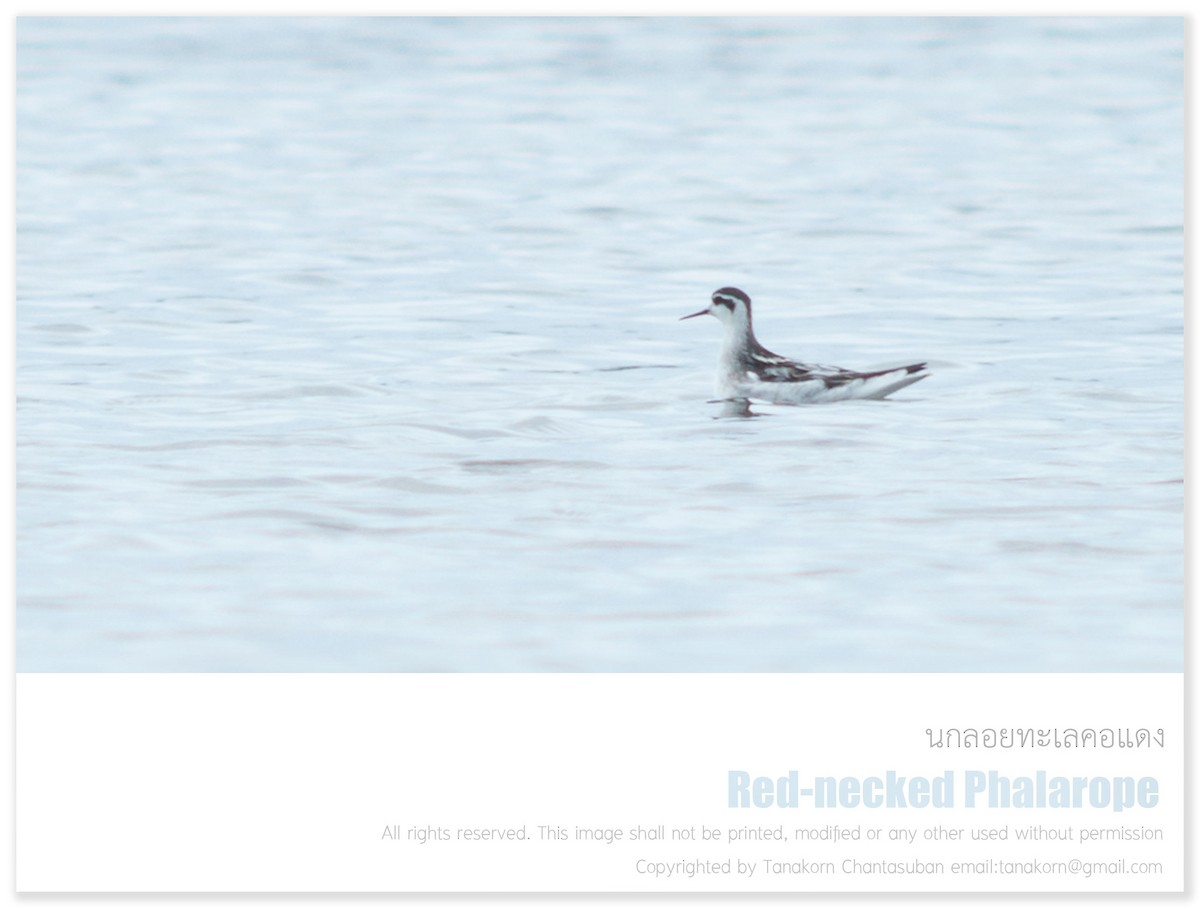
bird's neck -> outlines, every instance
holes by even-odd
[[[722,352],[723,358],[735,358],[756,343],[751,323],[748,319],[739,319],[728,322],[725,327]]]
[[[755,341],[751,325],[746,321],[742,320],[726,324],[718,365],[718,397],[729,391],[724,385],[743,373],[746,367],[747,351],[754,348]]]

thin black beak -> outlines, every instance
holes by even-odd
[[[679,320],[684,320],[692,318],[703,315],[709,314],[709,310],[710,309],[706,308],[686,316],[681,317]]]

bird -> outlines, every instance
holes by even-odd
[[[759,343],[753,332],[751,298],[743,291],[734,287],[724,287],[713,292],[710,306],[679,319],[684,320],[708,314],[722,322],[725,333],[719,357],[716,385],[716,395],[721,400],[750,399],[781,404],[816,404],[858,399],[882,399],[929,376],[925,362],[876,371],[858,371],[794,361],[769,351]]]

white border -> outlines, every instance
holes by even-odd
[[[488,14],[546,14],[725,15],[729,14],[806,15],[1193,15],[1190,4],[1171,2],[1129,4],[1064,0],[1048,5],[1029,2],[1001,3],[928,2],[920,4],[863,0],[832,2],[734,4],[714,2],[603,3],[491,2],[390,3],[385,0],[361,0],[346,7],[310,0],[240,4],[228,0],[172,5],[145,0],[117,4],[79,0],[58,3],[51,0],[17,0],[16,15],[195,14],[327,15],[332,14]],[[405,905],[569,903],[638,905],[687,904],[701,901],[693,897],[599,897],[575,898],[503,896],[422,896],[404,898]],[[9,479],[1,492],[8,506],[7,543],[0,565],[9,590],[15,589],[13,494],[15,479],[12,412],[6,425],[10,439],[6,463]],[[2,93],[10,131],[13,120],[13,72],[14,18],[5,18],[7,64],[2,73],[8,89]],[[10,687],[8,703],[15,704],[13,620],[4,625],[3,662]],[[11,314],[7,321],[5,386],[12,401],[14,362]],[[1192,24],[1188,21],[1188,148],[1192,148]],[[7,287],[14,287],[12,216],[5,223],[9,254],[3,258]],[[986,899],[989,904],[1052,904],[1062,899],[1000,896]],[[221,904],[246,905],[298,900],[293,897],[283,898],[222,896]],[[1190,264],[1195,242],[1190,223],[1193,197],[1190,154],[1186,189],[1188,205],[1188,260]],[[1191,818],[1196,815],[1195,792],[1189,784],[1188,797],[1189,864],[1196,865]],[[861,903],[868,898],[807,896],[804,903],[818,905]],[[10,213],[13,209],[14,166],[11,140],[7,147],[10,179],[3,186]],[[3,824],[0,845],[5,855],[14,855],[14,824]],[[703,904],[745,904],[743,897],[704,897]],[[1103,904],[1145,904],[1144,896],[1106,898]],[[13,787],[6,787],[0,809],[6,806],[13,817]],[[171,904],[175,898],[138,898],[138,905]],[[340,897],[305,897],[305,904],[344,902]],[[79,900],[41,896],[37,904],[56,905]],[[896,896],[897,901],[925,904],[931,900],[926,896]],[[12,777],[14,749],[5,750],[4,764]],[[1194,643],[1195,622],[1188,620],[1189,654]],[[215,902],[217,897],[190,897],[189,904]],[[1188,560],[1194,551],[1194,534],[1188,532]],[[951,897],[933,897],[935,904],[962,901]],[[765,897],[757,899],[773,905],[788,897]],[[1190,402],[1188,408],[1189,441],[1194,412]],[[1189,392],[1193,387],[1190,356],[1187,371]],[[1189,675],[1186,693],[1190,703],[1192,691]],[[1189,506],[1187,527],[1191,530],[1191,510]],[[10,862],[10,893],[14,881]],[[1194,873],[1188,878],[1194,890]],[[108,904],[122,899],[106,898]],[[1184,900],[1194,901],[1194,893]]]

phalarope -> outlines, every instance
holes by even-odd
[[[716,387],[717,397],[723,399],[755,399],[768,402],[793,404],[833,402],[854,399],[881,399],[926,377],[926,362],[885,370],[862,372],[833,367],[795,362],[771,352],[758,342],[753,333],[750,297],[738,288],[726,287],[713,292],[711,305],[680,320],[711,314],[724,324],[725,333],[719,359]]]

